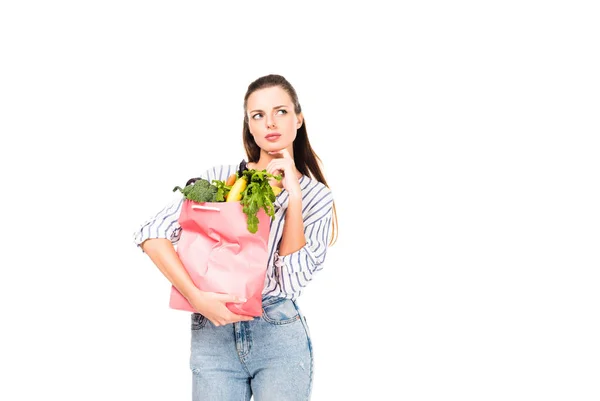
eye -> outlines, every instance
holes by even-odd
[[[278,110],[278,113],[281,112],[283,113],[281,114],[287,114],[287,111],[283,109]]]
[[[258,114],[254,114],[252,117],[252,119],[256,120],[258,116],[259,117],[260,117],[263,115],[260,113],[256,113]]]

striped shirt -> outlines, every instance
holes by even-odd
[[[271,221],[268,246],[269,254],[263,293],[263,297],[270,296],[276,296],[295,300],[300,296],[304,289],[318,271],[322,270],[328,246],[332,222],[333,198],[330,189],[318,181],[302,174],[299,180],[302,193],[302,212],[306,242],[305,246],[293,253],[281,257],[278,252],[283,232],[283,226],[288,204],[288,193],[284,190],[277,196],[274,203],[275,213],[274,217]],[[140,228],[134,233],[134,242],[141,250],[141,244],[146,240],[152,238],[162,238],[169,239],[176,246],[181,234],[181,228],[178,222],[184,198],[182,197],[171,202],[155,215],[142,224]],[[212,182],[213,179],[224,181],[239,168],[237,164],[216,166],[208,170],[200,177]]]

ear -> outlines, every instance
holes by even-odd
[[[298,129],[302,126],[303,122],[303,117],[302,113],[299,113],[297,116],[297,129]]]

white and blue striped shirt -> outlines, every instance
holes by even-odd
[[[304,288],[322,268],[327,252],[332,223],[333,199],[331,191],[323,184],[303,174],[299,180],[302,193],[302,211],[306,241],[306,245],[296,252],[283,256],[279,256],[278,251],[282,237],[284,220],[288,203],[288,193],[284,190],[277,196],[274,203],[275,215],[271,221],[269,239],[269,255],[263,292],[263,296],[276,296],[295,300],[300,296]],[[154,216],[146,221],[134,234],[134,241],[138,247],[146,240],[152,238],[161,238],[170,239],[174,246],[178,243],[181,230],[178,222],[184,197],[173,201]],[[216,166],[199,176],[210,181],[215,179],[225,181],[229,176],[237,171],[238,164]]]

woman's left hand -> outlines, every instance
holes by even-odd
[[[290,196],[301,196],[301,190],[298,176],[299,174],[297,170],[293,159],[287,149],[282,149],[284,150],[269,152],[272,155],[281,155],[275,158],[270,161],[266,168],[267,172],[274,175],[282,174],[282,179],[281,183],[284,189],[288,192]]]

